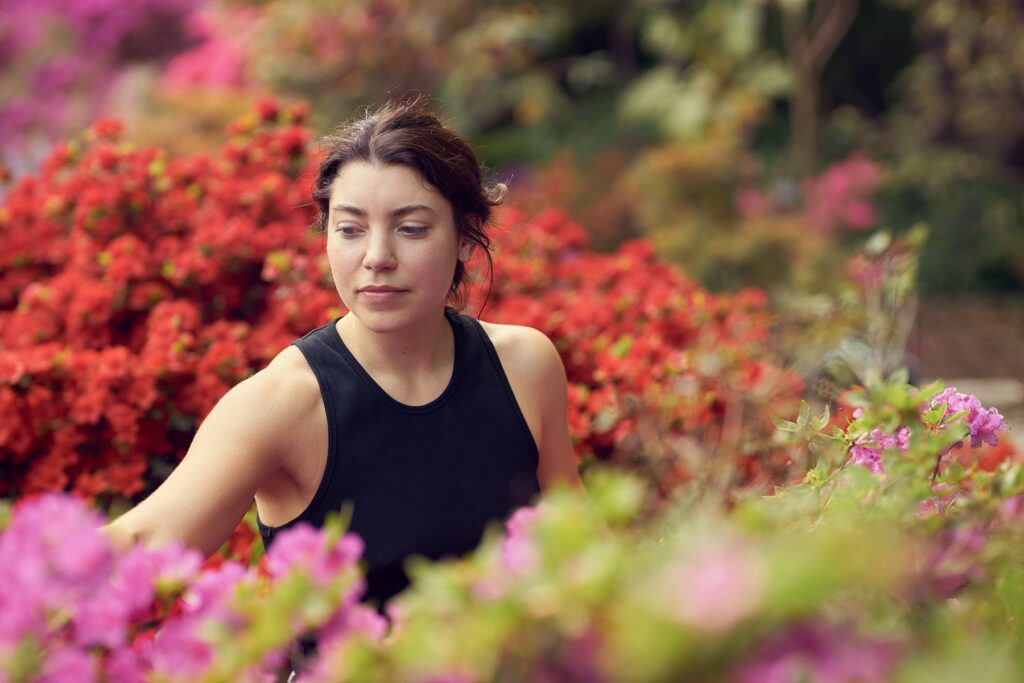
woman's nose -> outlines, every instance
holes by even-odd
[[[364,266],[371,270],[385,270],[394,269],[396,262],[393,246],[389,237],[385,234],[378,232],[369,238],[366,252],[364,256]]]

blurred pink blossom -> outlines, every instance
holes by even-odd
[[[771,199],[760,190],[750,186],[740,188],[737,192],[735,198],[736,207],[743,218],[749,219],[761,217],[771,212],[772,208],[772,204]]]
[[[801,683],[808,680],[817,683],[880,683],[889,680],[889,675],[898,659],[898,647],[892,642],[859,638],[848,630],[821,623],[793,625],[762,643],[755,658],[741,667],[736,680],[740,683]]]
[[[364,549],[363,541],[355,534],[345,534],[336,543],[329,545],[327,541],[327,535],[307,524],[302,523],[283,531],[275,540],[268,553],[267,569],[272,577],[279,577],[299,567],[308,572],[313,581],[322,584],[329,582],[341,568],[353,565],[359,560]]]
[[[665,578],[669,581],[664,607],[672,618],[695,629],[712,633],[722,633],[733,627],[755,611],[763,594],[766,575],[759,556],[740,538],[720,538],[690,549],[670,566]]]
[[[857,154],[828,168],[819,178],[805,180],[802,187],[804,199],[804,218],[810,230],[817,233],[829,233],[841,227],[857,230],[864,230],[871,227],[876,221],[876,212],[871,200],[873,194],[881,182],[881,173],[878,165],[863,155]]]
[[[506,530],[507,534],[501,546],[501,557],[504,568],[513,574],[527,574],[535,570],[539,565],[540,559],[539,552],[528,534],[539,513],[538,508],[526,506],[518,509],[506,520]]]

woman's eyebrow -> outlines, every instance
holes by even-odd
[[[424,210],[431,213],[435,213],[431,207],[421,204],[406,204],[393,209],[388,213],[392,217],[396,217],[405,215],[420,210]],[[331,207],[334,212],[343,212],[363,217],[368,216],[366,211],[352,205],[341,203]]]

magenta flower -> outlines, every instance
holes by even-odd
[[[741,667],[736,680],[740,683],[799,683],[806,680],[821,683],[881,683],[889,679],[889,675],[898,657],[898,650],[894,643],[877,640],[859,639],[847,630],[820,623],[795,625],[762,643],[754,660]]]
[[[502,566],[511,573],[519,575],[527,574],[536,570],[540,562],[540,554],[529,534],[539,513],[538,508],[527,506],[517,509],[506,521],[506,530],[507,534],[501,546],[501,558]]]
[[[40,676],[36,680],[40,683],[90,683],[97,680],[96,662],[90,654],[83,650],[75,647],[65,647],[48,652],[43,665],[43,670]]]
[[[854,445],[850,448],[851,456],[848,462],[861,465],[875,474],[884,474],[884,468],[881,458],[882,451],[886,449],[894,449],[905,451],[909,448],[909,441],[911,433],[909,428],[902,428],[893,434],[889,434],[878,428],[876,428],[858,438]]]
[[[331,619],[317,631],[317,639],[321,647],[329,646],[355,633],[365,634],[374,640],[382,640],[388,631],[388,620],[374,609],[358,603],[358,598],[362,593],[364,588],[361,584],[358,589],[351,592],[349,596],[337,610]]]
[[[111,595],[105,590],[101,590],[84,598],[77,606],[74,617],[75,629],[75,643],[84,647],[96,645],[112,648],[125,644],[127,635],[128,613],[128,606]]]
[[[966,421],[970,434],[972,447],[977,449],[983,442],[995,446],[998,442],[997,433],[1005,428],[1005,421],[1002,415],[994,408],[985,409],[976,395],[959,393],[955,387],[948,387],[931,399],[928,408],[944,403],[946,406],[945,417],[966,411],[966,415],[962,419]]]
[[[849,462],[863,466],[874,474],[884,474],[884,468],[881,459],[881,449],[860,445],[854,445],[851,449],[851,457]]]
[[[957,502],[966,498],[965,494],[954,487],[944,483],[940,483],[932,486],[931,491],[936,494],[934,497],[921,501],[918,507],[918,517],[924,518],[934,514],[939,515],[945,515]]]
[[[121,647],[110,652],[104,664],[104,669],[107,680],[119,683],[142,683],[145,679],[143,664],[139,657],[131,648]]]
[[[1005,524],[1010,524],[1019,522],[1024,515],[1024,494],[1018,494],[1004,500],[998,510],[998,515],[1001,522]]]
[[[276,578],[285,575],[296,568],[300,568],[308,572],[313,581],[319,584],[326,584],[343,568],[357,563],[364,549],[363,541],[354,534],[346,534],[334,544],[328,547],[325,534],[304,522],[282,532],[276,539],[268,554],[268,570],[271,576]]]
[[[881,171],[875,163],[862,155],[854,155],[846,160],[831,166],[818,178],[805,181],[802,187],[805,206],[804,216],[809,228],[815,233],[829,233],[841,226],[856,230],[865,230],[876,222],[876,212],[872,200],[872,195],[881,182]]]
[[[934,591],[943,596],[950,596],[971,581],[980,581],[986,579],[986,573],[980,562],[982,554],[987,544],[987,538],[980,526],[960,526],[944,531],[939,539],[938,546],[932,553],[924,570],[926,582]]]

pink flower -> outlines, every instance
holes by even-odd
[[[830,167],[818,178],[805,181],[802,187],[805,201],[805,219],[812,232],[828,233],[841,226],[856,230],[865,230],[876,222],[876,213],[871,199],[882,178],[879,168],[872,160],[860,155],[855,155]]]
[[[873,448],[861,445],[854,445],[851,449],[851,457],[849,462],[863,466],[874,474],[884,474],[884,468],[881,459],[881,450],[878,448]]]
[[[183,597],[184,614],[196,617],[206,617],[211,616],[225,620],[230,617],[228,606],[232,595],[237,587],[245,578],[247,574],[246,568],[236,562],[228,561],[215,569],[201,573]]]
[[[141,661],[137,654],[129,647],[119,647],[111,652],[105,660],[104,670],[108,681],[120,683],[144,683],[144,669]]]
[[[388,620],[374,609],[365,605],[359,604],[357,600],[363,589],[352,593],[327,623],[318,630],[317,635],[318,641],[322,647],[335,643],[347,636],[356,633],[364,634],[375,640],[382,640],[388,631]]]
[[[1024,516],[1024,494],[1018,494],[1003,501],[999,508],[998,513],[999,519],[1005,524],[1009,524],[1017,522]]]
[[[101,590],[84,598],[77,607],[74,618],[75,630],[75,643],[85,647],[96,645],[114,648],[124,644],[126,639],[126,626],[128,622],[128,608],[126,604],[110,596],[106,590]]]
[[[209,665],[213,657],[213,648],[196,633],[201,622],[197,619],[176,619],[165,624],[153,640],[143,643],[142,654],[153,673],[175,680],[190,680],[198,677]]]
[[[889,434],[878,428],[876,428],[858,438],[856,442],[850,449],[851,457],[848,462],[861,465],[875,474],[884,474],[884,468],[881,456],[882,451],[886,449],[897,449],[903,451],[908,450],[911,431],[907,428],[902,428],[893,434]]]
[[[501,546],[501,558],[502,566],[511,573],[520,575],[530,573],[536,570],[540,562],[540,554],[534,543],[528,534],[534,524],[539,512],[537,508],[526,506],[518,509],[507,519],[506,524],[507,535]]]
[[[356,564],[361,556],[364,549],[363,541],[354,534],[346,534],[330,547],[327,546],[326,537],[323,532],[303,523],[283,531],[275,540],[268,554],[268,572],[275,578],[282,576],[299,567],[308,572],[313,581],[320,584],[326,584],[343,568]]]
[[[766,195],[757,188],[749,187],[743,187],[738,190],[735,197],[735,204],[741,215],[745,218],[756,218],[768,214],[772,208],[772,202]]]
[[[670,616],[680,622],[698,630],[713,633],[723,633],[742,621],[755,610],[763,594],[766,577],[760,559],[740,538],[716,539],[687,553],[669,568],[665,577],[669,583],[662,609],[668,610]]]
[[[894,643],[877,640],[860,639],[843,629],[819,623],[790,626],[782,634],[772,637],[763,643],[753,661],[742,666],[736,679],[740,683],[794,683],[805,680],[821,683],[881,683],[889,679],[890,672],[897,660],[898,652]]]
[[[944,403],[946,406],[945,417],[966,411],[966,415],[962,419],[966,420],[970,434],[972,447],[977,448],[984,442],[990,445],[996,445],[998,441],[997,433],[1005,428],[1005,422],[1003,416],[994,408],[985,409],[978,398],[974,395],[957,392],[956,387],[948,387],[932,398],[928,405],[929,408]]]
[[[939,545],[933,552],[924,570],[927,583],[933,590],[944,596],[952,595],[970,581],[980,581],[986,579],[986,573],[979,560],[987,544],[987,538],[979,526],[961,526],[945,531],[939,538]]]
[[[49,651],[43,664],[43,670],[41,674],[36,680],[40,683],[89,683],[96,680],[96,663],[91,656],[81,649],[74,647],[65,647]]]

